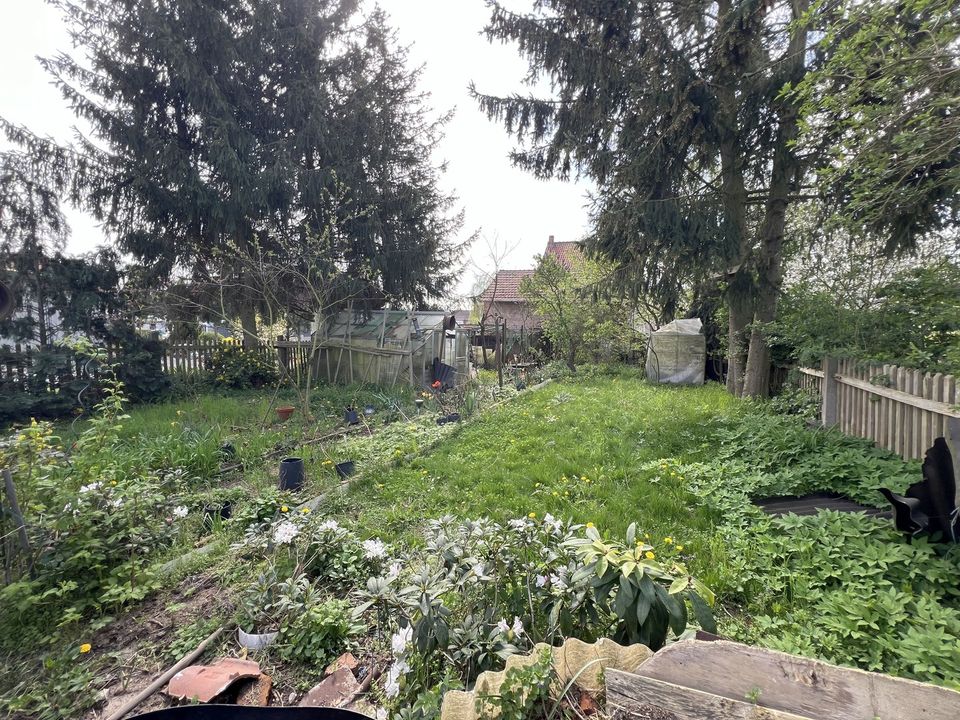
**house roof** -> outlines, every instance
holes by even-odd
[[[485,304],[492,301],[499,302],[523,302],[524,299],[520,292],[520,284],[524,278],[531,277],[534,273],[533,269],[525,270],[499,270],[479,298],[480,302]]]
[[[553,255],[565,268],[570,268],[574,259],[581,258],[582,254],[578,242],[554,242],[551,237],[546,249],[545,255]]]
[[[520,292],[520,286],[522,279],[534,275],[535,269],[525,269],[521,270],[499,270],[482,294],[478,296],[478,300],[485,305],[494,301],[498,303],[524,303],[525,299]],[[574,260],[582,256],[578,242],[556,242],[551,234],[543,254],[550,255],[566,268],[570,268]]]

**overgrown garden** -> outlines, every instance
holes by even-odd
[[[31,423],[4,445],[5,460],[26,476],[23,505],[30,518],[33,569],[3,591],[6,678],[2,699],[7,710],[42,717],[66,717],[98,701],[97,692],[123,673],[122,641],[110,633],[158,600],[179,613],[176,633],[142,644],[134,661],[148,666],[194,644],[219,623],[281,631],[277,642],[258,655],[272,666],[282,692],[302,693],[346,649],[379,665],[385,674],[372,699],[406,717],[434,717],[442,690],[460,686],[533,642],[606,636],[655,646],[698,625],[743,640],[847,664],[952,685],[959,667],[960,610],[950,584],[955,551],[920,540],[907,545],[885,519],[827,512],[807,517],[769,518],[750,502],[755,497],[832,489],[877,506],[880,485],[900,489],[917,478],[918,468],[834,432],[809,430],[800,416],[778,414],[771,406],[734,400],[719,386],[668,389],[649,385],[632,371],[587,369],[580,376],[504,397],[493,387],[477,387],[479,411],[460,426],[439,426],[407,397],[349,388],[324,390],[317,420],[263,425],[263,396],[245,393],[123,411],[119,394],[110,394],[94,418],[72,428]],[[310,480],[297,495],[276,491],[276,449],[302,452]],[[369,431],[309,444],[341,425],[341,405],[350,399],[377,404]],[[201,610],[181,593],[202,577],[219,600]],[[345,486],[332,466],[349,456],[358,472]],[[37,653],[23,654],[25,637]]]

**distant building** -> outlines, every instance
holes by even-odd
[[[499,270],[481,294],[476,297],[475,319],[485,325],[488,332],[492,329],[494,319],[498,317],[505,321],[509,331],[539,332],[543,323],[520,291],[521,282],[534,274],[535,268],[522,270]],[[580,244],[576,242],[556,242],[553,235],[550,235],[543,256],[552,256],[569,269],[574,259],[581,255]]]
[[[473,322],[483,329],[474,335],[474,343],[492,350],[496,344],[494,331],[498,320],[506,325],[504,356],[516,361],[528,356],[530,350],[539,343],[542,327],[542,320],[536,313],[532,305],[523,296],[519,290],[524,279],[533,276],[535,269],[499,270],[481,294],[474,298]],[[581,252],[579,242],[558,242],[550,235],[542,256],[552,256],[564,267],[570,268]]]

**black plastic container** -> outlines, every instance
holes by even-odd
[[[279,490],[299,491],[304,484],[305,476],[304,464],[301,458],[293,457],[282,459],[279,468]]]
[[[221,503],[213,503],[205,505],[203,510],[204,514],[203,519],[205,527],[209,530],[213,528],[215,521],[219,516],[220,521],[230,519],[232,512],[232,501],[225,501]]]
[[[348,425],[356,425],[360,422],[358,413],[354,407],[346,407],[344,415],[344,422]]]
[[[338,475],[341,479],[345,479],[355,473],[355,461],[350,460],[335,464],[335,469]]]
[[[130,720],[370,720],[367,716],[345,709],[321,707],[251,707],[234,705],[200,704],[168,708],[134,716]]]

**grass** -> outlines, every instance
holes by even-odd
[[[712,563],[714,515],[695,500],[681,479],[662,472],[655,461],[669,456],[692,462],[710,453],[711,437],[699,431],[707,421],[732,411],[737,403],[718,384],[699,388],[667,388],[650,386],[628,373],[570,383],[559,382],[525,394],[470,423],[414,461],[366,476],[350,488],[347,503],[367,530],[385,537],[411,539],[419,521],[450,513],[464,517],[486,516],[501,521],[534,513],[594,523],[603,530],[620,535],[632,521],[654,538],[671,537],[686,545],[698,559],[696,570],[708,576]]]

